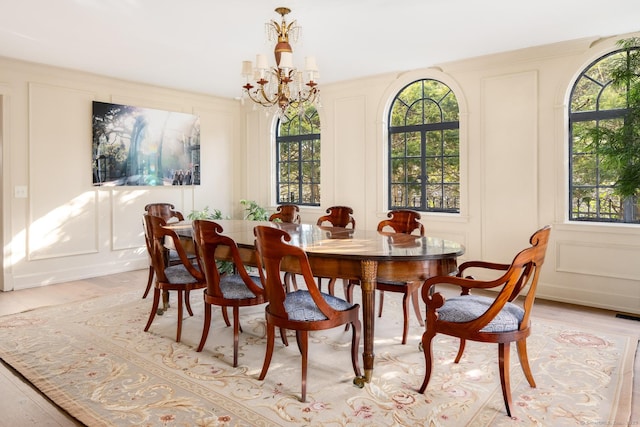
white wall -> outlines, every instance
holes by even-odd
[[[233,210],[236,179],[228,178],[242,173],[233,167],[237,163],[235,146],[241,135],[241,114],[236,101],[137,84],[82,73],[0,58],[0,96],[2,100],[2,114],[3,170],[2,177],[4,270],[2,290],[12,290],[146,267],[148,264],[141,223],[144,205],[151,202],[171,202],[186,215],[194,209],[217,208],[228,214]],[[201,121],[202,186],[177,187],[93,187],[91,163],[91,114],[93,100],[197,114]],[[16,186],[27,188],[27,198],[13,197]]]
[[[321,85],[322,169],[321,209],[305,208],[301,213],[303,220],[313,222],[329,205],[344,204],[353,207],[359,228],[374,228],[387,211],[386,188],[386,122],[389,106],[395,94],[407,84],[419,78],[434,78],[444,82],[454,90],[460,104],[461,166],[461,215],[422,214],[427,233],[462,242],[468,249],[463,259],[481,259],[509,263],[517,251],[525,247],[531,234],[546,224],[552,225],[551,241],[539,289],[539,297],[640,314],[640,227],[636,225],[606,225],[567,222],[568,202],[567,191],[568,169],[567,104],[570,90],[578,74],[596,58],[616,48],[614,39],[600,40],[594,38],[578,40],[454,62],[427,69],[378,76],[339,83]],[[258,151],[273,164],[273,121],[246,106],[248,136],[245,148],[247,152]],[[243,196],[272,207],[275,199],[272,171],[262,160],[259,167],[247,169],[246,178],[250,184]]]

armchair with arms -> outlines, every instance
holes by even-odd
[[[512,403],[509,368],[510,362],[510,343],[515,342],[520,362],[527,381],[531,387],[536,387],[527,355],[526,339],[531,333],[531,313],[536,293],[539,276],[545,257],[551,227],[545,226],[534,233],[530,239],[531,246],[518,253],[510,265],[479,261],[471,261],[460,264],[458,276],[438,276],[427,279],[422,287],[422,297],[427,306],[426,311],[426,324],[421,343],[424,352],[426,365],[424,380],[418,392],[424,393],[431,377],[433,361],[432,344],[435,335],[440,333],[460,338],[460,346],[454,362],[458,363],[462,356],[467,340],[498,344],[498,361],[502,392],[507,414],[511,416]],[[465,271],[476,268],[505,273],[493,280],[477,280],[469,276],[465,276]],[[460,286],[462,295],[447,299],[440,293],[432,293],[432,288],[438,284],[450,284]],[[471,290],[497,289],[496,295],[471,295]],[[516,302],[516,298],[526,289],[527,291],[521,302]]]

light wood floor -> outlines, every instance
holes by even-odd
[[[143,293],[147,278],[147,269],[30,289],[8,292],[0,292],[0,315],[12,314],[44,306],[60,304],[121,292],[134,288]],[[2,362],[0,366],[0,425],[9,427],[33,425],[42,426],[76,426],[81,425],[36,390],[16,372]],[[634,334],[640,338],[640,321],[616,318],[614,312],[558,303],[537,299],[534,316],[580,324],[587,328],[591,325],[600,329],[607,327],[613,332]],[[632,425],[640,424],[640,363],[636,363],[634,377]]]

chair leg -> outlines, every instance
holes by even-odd
[[[287,272],[284,275],[284,277],[285,289],[288,294],[291,290],[291,289],[298,290],[297,282],[295,276],[295,274]]]
[[[233,368],[237,367],[238,363],[238,354],[239,332],[239,306],[235,305],[233,308],[233,331],[234,337],[233,360]]]
[[[148,321],[144,329],[145,332],[147,332],[151,325],[154,319],[157,312],[160,300],[160,291],[158,288],[154,288],[154,293],[153,297],[154,297],[151,311],[149,316]]]
[[[458,352],[454,361],[455,364],[459,363],[464,351],[466,343],[466,340],[462,339],[460,339],[460,342]]]
[[[358,283],[358,281],[354,280],[350,280],[348,283],[345,294],[346,300],[350,303],[354,302],[353,301],[353,289]]]
[[[207,339],[210,328],[211,318],[211,312],[212,308],[211,304],[204,302],[204,319],[203,330],[200,342],[196,352],[202,351]]]
[[[181,338],[182,325],[183,315],[183,293],[182,289],[177,291],[178,295],[178,298],[177,327],[176,342],[180,342]]]
[[[358,317],[351,323],[352,331],[352,337],[351,354],[352,364],[356,377],[360,377],[362,376],[359,363],[359,359],[358,354],[360,338],[361,323]]]
[[[330,278],[328,285],[328,291],[330,295],[335,295],[335,284],[337,280],[337,278],[333,277],[334,278]]]
[[[350,281],[347,279],[343,279],[343,293],[348,302],[351,302],[351,300],[348,300],[348,290],[350,285]]]
[[[417,288],[412,292],[412,296],[411,296],[416,317],[419,322],[420,326],[424,327],[425,326],[421,313],[421,309],[419,303],[419,289],[421,288]]]
[[[526,339],[521,340],[517,342],[517,350],[520,363],[526,378],[529,384],[532,388],[536,388],[536,384],[534,379],[532,373],[529,362],[527,352]]]
[[[499,355],[499,367],[501,384],[504,401],[507,414],[511,418],[511,413],[512,401],[510,387],[510,375],[509,371],[510,363],[510,342],[498,343]]]
[[[432,345],[432,341],[435,335],[435,334],[428,331],[424,332],[421,341],[423,351],[425,358],[425,374],[423,382],[418,392],[423,394],[429,382],[432,371],[433,358]]]
[[[405,345],[407,341],[409,322],[409,298],[412,296],[408,293],[406,291],[403,295],[403,300],[402,304],[403,310],[403,331],[402,344]]]
[[[185,293],[184,300],[185,298],[185,305],[190,316],[193,316],[193,312],[191,308],[190,301],[190,290],[186,290]]]
[[[222,306],[221,309],[223,317],[224,320],[227,327],[231,326],[231,323],[230,323],[227,311],[227,307],[226,306]]]
[[[297,331],[296,335],[302,358],[302,373],[301,371],[302,381],[301,402],[306,402],[306,388],[307,378],[308,356],[308,331]]]
[[[258,379],[262,381],[265,377],[269,367],[273,353],[274,348],[275,334],[275,325],[267,323],[266,327],[267,331],[267,344],[265,352],[265,357],[261,373]]]
[[[345,298],[347,302],[352,303],[353,301],[353,288],[359,283],[355,280],[348,280],[344,279],[343,283]],[[350,323],[346,323],[345,326],[345,332],[349,330]]]
[[[283,343],[283,345],[288,346],[288,340],[286,336],[286,329],[282,328],[280,328],[280,333],[281,339]]]
[[[153,283],[154,274],[154,270],[152,266],[149,267],[149,272],[147,285],[143,295],[142,298],[144,299],[147,297]]]

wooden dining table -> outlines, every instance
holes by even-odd
[[[457,270],[457,258],[464,254],[465,248],[460,243],[431,236],[418,236],[357,229],[321,226],[310,224],[297,224],[261,221],[235,220],[214,220],[223,227],[223,233],[236,241],[244,263],[253,266],[257,265],[253,230],[256,225],[263,225],[280,228],[288,232],[291,237],[290,243],[306,251],[313,274],[320,277],[332,277],[356,280],[360,283],[362,296],[363,344],[364,377],[354,379],[354,383],[361,387],[372,379],[374,364],[375,292],[377,280],[412,281],[422,281],[436,275],[454,274]],[[180,235],[189,238],[192,231],[191,222],[185,221],[167,225]],[[298,265],[285,259],[282,264],[282,271],[300,273]],[[220,250],[215,256],[221,260],[230,259],[228,251]]]

